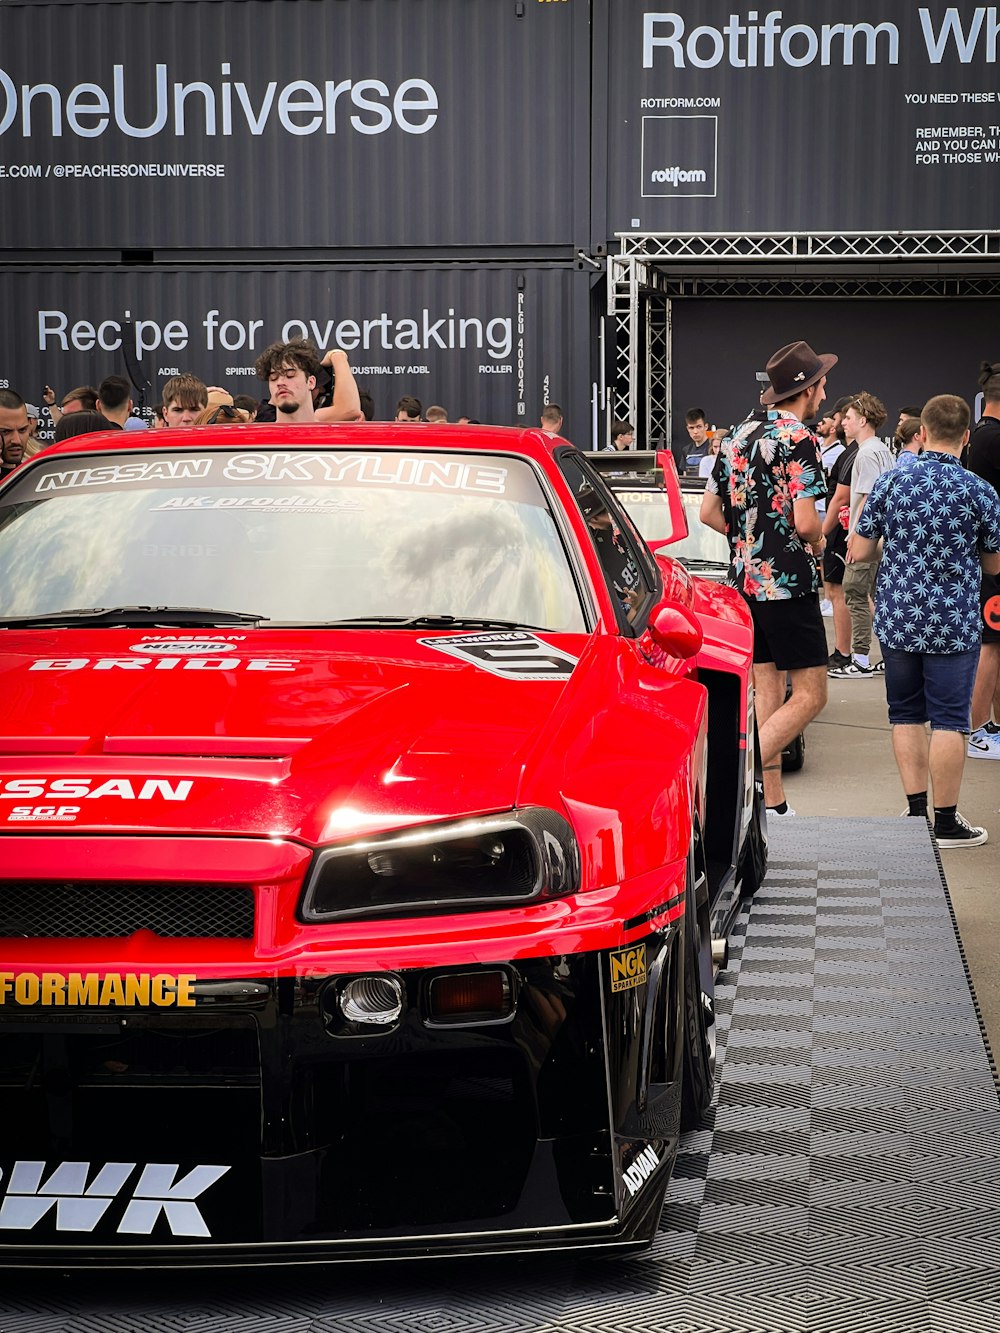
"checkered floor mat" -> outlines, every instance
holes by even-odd
[[[687,1138],[668,1195],[654,1255],[671,1261],[683,1287],[670,1295],[667,1328],[707,1330],[917,1331],[995,1329],[1000,1318],[1000,1116],[995,1075],[970,989],[939,865],[923,821],[892,819],[853,821],[802,818],[784,823],[772,834],[769,875],[737,937],[718,1001],[725,1051],[712,1129]]]
[[[1000,1322],[1000,1114],[994,1068],[987,1052],[935,853],[922,820],[800,819],[783,823],[772,833],[770,875],[733,935],[730,965],[718,982],[721,1069],[711,1127],[685,1138],[654,1247],[634,1260],[525,1259],[184,1276],[123,1274],[5,1277],[0,1300],[1,1333],[107,1333],[145,1329],[193,1333],[498,1332],[555,1330],[654,1333],[993,1333]]]

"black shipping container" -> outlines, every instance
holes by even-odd
[[[649,0],[594,0],[595,82],[607,66],[608,91],[602,143],[595,137],[594,228],[642,233],[938,232],[995,229],[1000,168],[1000,94],[997,90],[997,9],[988,6],[904,3],[900,0],[838,0],[837,5],[791,0],[779,6],[740,7],[727,0],[700,0],[696,6],[674,6]],[[942,243],[931,240],[928,257],[947,251]],[[752,253],[745,247],[733,256],[737,265]],[[607,181],[600,181],[601,156],[606,155]]]
[[[367,248],[558,247],[564,256],[588,240],[590,147],[590,5],[489,0],[230,0],[224,3],[12,3],[0,3],[0,159],[7,170],[2,184],[3,244],[7,249],[94,250]]]
[[[398,398],[407,393],[445,407],[454,421],[460,414],[495,424],[537,426],[543,403],[554,401],[564,407],[566,434],[589,449],[592,429],[591,274],[574,266],[445,265],[324,268],[293,266],[258,271],[235,267],[9,267],[0,270],[0,299],[7,313],[0,345],[0,380],[37,406],[45,383],[61,394],[79,384],[98,384],[107,373],[126,373],[127,355],[138,380],[149,380],[148,404],[158,403],[165,378],[189,370],[209,383],[261,397],[267,389],[252,370],[256,356],[271,342],[307,336],[322,350],[338,346],[348,352],[360,389],[373,395],[378,419],[391,419]]]

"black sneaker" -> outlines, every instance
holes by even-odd
[[[961,814],[956,814],[953,826],[946,830],[939,830],[935,824],[933,831],[935,839],[941,848],[965,847],[978,846],[986,843],[988,839],[988,833],[985,828],[971,826]]]
[[[828,657],[828,669],[845,667],[851,660],[850,654],[843,654],[835,649]]]

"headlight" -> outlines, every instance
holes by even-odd
[[[580,878],[579,850],[572,828],[562,816],[548,809],[530,808],[467,820],[429,825],[401,833],[332,848],[318,854],[307,880],[300,906],[301,919],[309,923],[342,917],[472,909],[566,895],[578,891]]]

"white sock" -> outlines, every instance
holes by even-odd
[[[869,655],[860,655],[855,653],[853,656],[855,663],[863,667],[867,668],[870,666]]]

